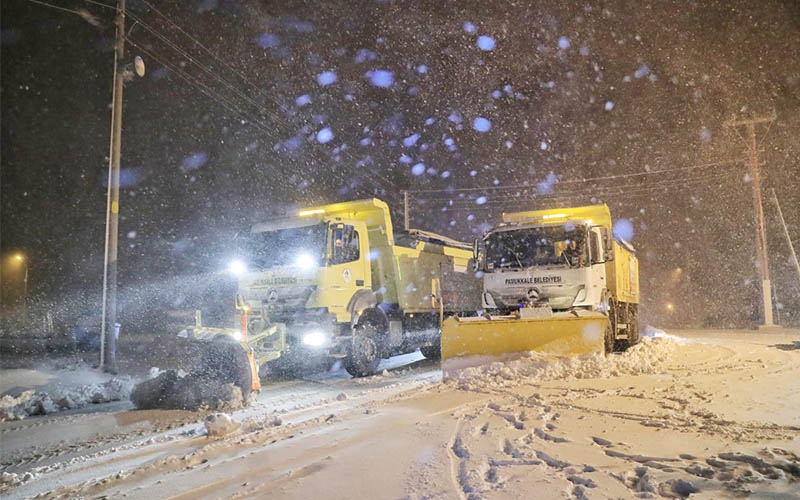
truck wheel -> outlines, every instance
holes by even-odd
[[[626,339],[621,339],[617,341],[616,349],[620,351],[624,351],[638,343],[639,338],[638,329],[638,322],[637,305],[627,304],[625,308],[625,321],[628,326],[626,333],[629,337]]]
[[[608,319],[604,335],[604,346],[606,354],[609,354],[615,350],[616,344],[617,307],[616,303],[610,298],[605,302],[607,305],[607,312],[606,312]]]
[[[380,353],[380,347],[378,343],[379,332],[376,326],[373,322],[369,320],[362,325],[357,325],[353,330],[353,338],[349,348],[347,357],[344,360],[344,366],[346,370],[351,376],[358,377],[362,377],[371,375],[375,373],[381,358]]]
[[[440,341],[436,341],[430,346],[424,346],[420,348],[421,353],[426,359],[433,360],[441,360],[441,345]]]

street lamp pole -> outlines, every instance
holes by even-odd
[[[101,332],[101,346],[100,367],[106,372],[117,373],[116,346],[117,274],[120,165],[123,91],[124,71],[122,64],[124,56],[125,22],[125,0],[118,0],[117,7],[115,57],[114,55],[114,79],[109,164],[105,243],[104,275]]]

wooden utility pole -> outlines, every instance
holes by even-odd
[[[118,0],[117,7],[112,116],[110,145],[105,244],[104,272],[101,335],[101,348],[100,367],[106,372],[117,373],[116,346],[117,278],[119,203],[120,160],[121,148],[122,107],[124,74],[123,66],[125,33],[125,0]]]
[[[771,115],[763,117],[755,117],[743,120],[730,120],[723,123],[724,127],[733,129],[746,144],[752,177],[754,210],[756,222],[756,244],[760,261],[764,318],[762,326],[767,327],[775,326],[773,322],[773,312],[771,286],[768,263],[767,248],[767,242],[762,202],[757,144],[756,137],[756,124],[771,124],[776,118],[774,111]],[[745,137],[739,132],[742,128],[747,132]]]
[[[409,217],[409,192],[406,190],[403,191],[404,211],[404,228],[406,232],[409,231],[409,226],[410,222]]]

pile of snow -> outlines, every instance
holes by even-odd
[[[65,388],[60,388],[47,392],[31,390],[24,391],[17,397],[6,395],[0,398],[0,421],[20,420],[28,416],[49,414],[64,410],[84,407],[90,404],[97,404],[128,399],[133,387],[133,381],[127,377],[117,377],[102,383],[94,383]]]
[[[449,375],[450,379],[455,381],[460,388],[467,390],[483,390],[535,383],[540,381],[575,378],[604,378],[617,376],[660,373],[678,344],[673,338],[643,338],[641,342],[621,354],[605,355],[599,353],[573,357],[556,357],[532,351],[510,361],[498,361],[481,366],[465,368]]]
[[[216,413],[207,416],[204,422],[208,437],[218,437],[227,435],[239,429],[240,424],[232,419],[229,415],[222,413]]]
[[[211,376],[200,374],[186,374],[181,371],[172,370],[162,371],[151,369],[151,375],[158,373],[156,377],[140,382],[135,386],[130,394],[130,399],[138,409],[184,409],[193,411],[200,409],[223,410],[234,410],[242,407],[245,402],[240,388],[231,383],[224,383]]]

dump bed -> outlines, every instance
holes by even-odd
[[[417,241],[415,248],[407,246],[393,245],[392,250],[395,262],[396,276],[394,284],[396,291],[396,302],[405,313],[433,312],[439,310],[438,298],[442,301],[443,311],[454,312],[479,309],[482,281],[476,277],[472,267],[472,251],[424,241]]]
[[[613,260],[606,262],[606,271],[608,288],[617,301],[638,304],[640,299],[639,296],[639,285],[638,260],[631,246],[627,242],[621,241],[613,240]]]

